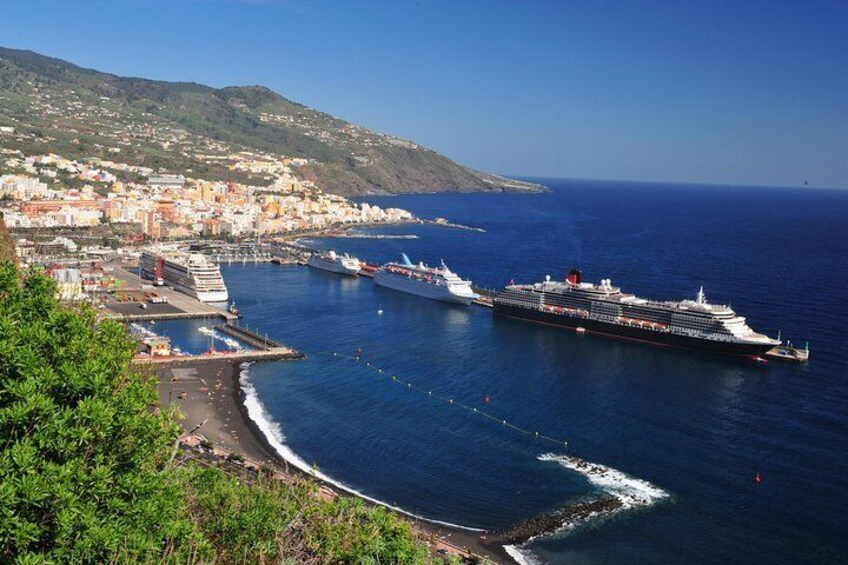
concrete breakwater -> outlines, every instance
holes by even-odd
[[[289,348],[284,347],[280,348],[272,348],[265,350],[229,351],[208,352],[200,355],[142,356],[136,356],[132,361],[137,364],[172,365],[191,365],[208,362],[225,360],[242,362],[249,361],[296,360],[305,358],[304,354]]]
[[[282,344],[247,328],[229,323],[227,324],[221,324],[214,326],[214,329],[245,343],[255,348],[263,350],[278,349],[287,347]]]
[[[222,360],[236,361],[289,360],[304,359],[305,355],[298,351],[249,329],[229,324],[218,324],[212,329],[204,327],[200,328],[212,337],[217,331],[219,339],[232,341],[222,335],[231,337],[245,346],[232,349],[216,350],[210,346],[209,350],[199,354],[189,354],[181,353],[164,355],[140,353],[135,357],[134,362],[142,364],[149,363],[160,365],[180,365]],[[147,337],[158,337],[155,333],[142,328],[141,332]]]
[[[485,233],[485,230],[483,228],[468,226],[461,224],[451,222],[443,218],[437,218],[433,220],[423,220],[424,224],[455,229],[468,231],[472,231],[480,233]]]
[[[354,239],[368,239],[391,240],[404,240],[419,239],[419,236],[414,234],[373,234],[348,231],[342,234],[328,234],[325,238]]]
[[[214,317],[225,318],[225,314],[221,311],[216,311],[208,310],[193,312],[178,311],[176,312],[162,312],[160,307],[156,312],[140,314],[119,314],[111,316],[119,319],[124,322],[134,322],[157,321],[187,319],[204,319]]]

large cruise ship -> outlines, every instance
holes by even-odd
[[[307,264],[311,267],[336,273],[354,276],[360,272],[361,266],[360,260],[345,253],[339,257],[333,250],[323,253],[313,252]]]
[[[203,302],[225,302],[229,299],[228,292],[218,266],[208,260],[205,256],[195,253],[190,254],[186,253],[171,252],[167,253],[143,252],[140,261],[140,266],[142,277],[152,279],[155,285],[169,284],[178,290],[194,297]]]
[[[464,280],[448,269],[443,261],[440,267],[429,267],[421,263],[416,265],[411,262],[406,254],[402,254],[402,263],[391,262],[379,268],[374,274],[374,280],[378,285],[428,298],[445,302],[468,305],[478,297],[471,288],[471,281]]]
[[[622,293],[608,278],[597,284],[582,282],[580,271],[575,269],[570,272],[564,282],[552,281],[547,276],[545,282],[530,284],[510,284],[493,299],[494,314],[536,322],[568,327],[583,331],[675,347],[758,357],[781,342],[755,332],[728,306],[708,303],[702,287],[694,300],[657,302]]]

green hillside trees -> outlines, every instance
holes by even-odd
[[[179,431],[173,419],[151,407],[157,402],[155,387],[148,376],[129,368],[135,346],[119,323],[112,321],[97,322],[93,311],[60,308],[51,279],[36,273],[22,278],[10,263],[0,264],[0,488],[0,544],[4,556],[35,562],[100,562],[119,552],[129,552],[145,560],[160,553],[165,538],[182,535],[189,526],[180,522],[181,497],[162,472],[170,444]]]
[[[11,262],[0,262],[0,563],[171,563],[175,564],[392,563],[429,563],[428,549],[417,540],[409,524],[390,511],[347,498],[327,500],[317,495],[317,486],[304,477],[289,485],[260,475],[253,476],[228,462],[196,460],[186,454],[168,464],[179,428],[172,414],[159,410],[155,379],[131,363],[135,345],[119,322],[98,319],[92,309],[59,305],[53,280],[35,271],[22,275]]]

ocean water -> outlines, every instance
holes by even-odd
[[[212,349],[219,351],[231,351],[252,349],[249,345],[214,329],[215,325],[222,323],[221,319],[213,318],[206,319],[167,320],[152,322],[140,322],[131,324],[131,330],[143,332],[150,332],[170,338],[172,347],[177,347],[185,353],[196,355],[204,353]]]
[[[418,195],[368,200],[486,229],[485,233],[426,226],[384,228],[374,233],[419,235],[419,239],[323,239],[310,244],[354,253],[371,261],[386,261],[403,253],[432,264],[443,258],[452,269],[483,287],[499,287],[511,280],[533,282],[580,265],[587,280],[608,278],[628,292],[659,299],[693,298],[702,284],[710,301],[729,303],[759,331],[811,344],[809,365],[753,362],[624,342],[492,317],[487,308],[450,306],[376,287],[371,280],[346,278],[305,268],[268,265],[223,267],[224,277],[248,324],[308,354],[303,362],[255,363],[244,373],[278,441],[307,465],[353,489],[426,518],[485,529],[499,528],[599,494],[618,497],[627,509],[533,541],[527,548],[537,560],[549,563],[610,563],[847,562],[848,558],[845,517],[848,494],[848,388],[844,336],[848,314],[844,290],[848,279],[848,191],[662,185],[546,180],[553,192],[542,195]],[[476,407],[529,431],[528,435],[473,412]],[[593,463],[606,472],[592,473],[572,464],[571,456]],[[535,438],[536,430],[569,446]]]

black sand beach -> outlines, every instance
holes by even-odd
[[[301,472],[287,464],[267,442],[264,435],[248,416],[243,401],[243,393],[239,384],[239,365],[235,360],[204,360],[173,367],[154,367],[159,380],[159,392],[161,405],[177,404],[182,415],[181,423],[186,431],[200,426],[196,433],[202,435],[216,446],[289,473]],[[442,526],[407,517],[422,535],[429,540],[434,548],[448,548],[448,544],[460,550],[469,551],[494,563],[516,563],[503,548],[504,539],[496,535]],[[330,486],[338,494],[345,496],[346,494]]]

